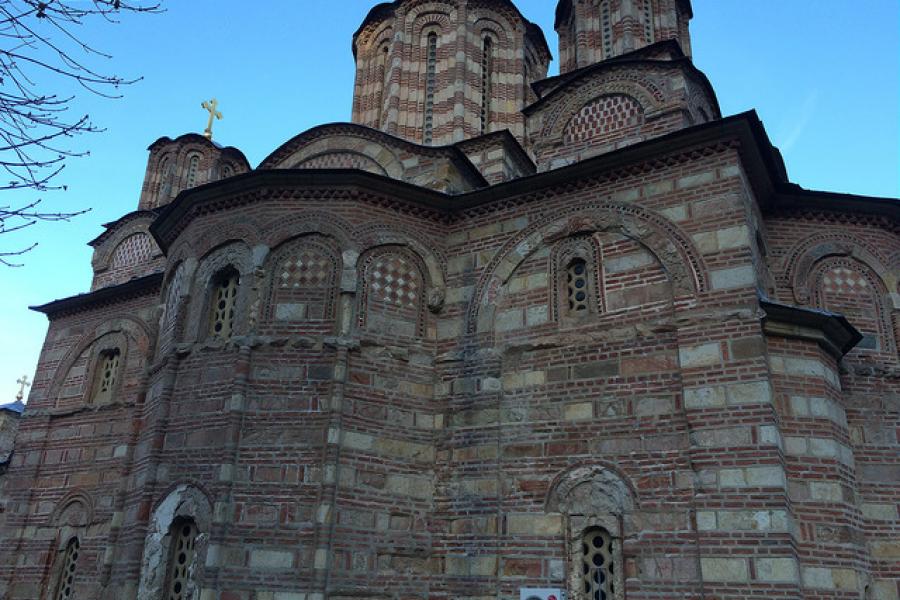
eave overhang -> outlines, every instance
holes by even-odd
[[[848,353],[863,339],[862,335],[843,315],[822,310],[794,306],[777,303],[761,298],[760,305],[765,313],[763,320],[763,329],[768,334],[776,336],[815,342],[837,359],[839,360]]]
[[[105,223],[101,226],[106,230],[88,243],[89,246],[96,247],[100,245],[121,226],[133,221],[143,219],[154,219],[159,212],[159,209],[141,210],[131,212],[126,214],[114,221]]]
[[[160,290],[163,278],[163,273],[156,273],[150,275],[134,279],[122,284],[102,288],[92,292],[58,300],[42,305],[29,307],[31,310],[45,314],[51,321],[60,317],[113,304],[117,304],[131,299],[156,293]]]
[[[789,182],[780,154],[772,145],[755,110],[682,130],[588,159],[566,167],[513,180],[463,194],[452,196],[379,175],[357,170],[341,169],[318,170],[274,169],[259,170],[183,191],[173,202],[164,207],[150,229],[164,253],[178,234],[193,218],[216,210],[250,203],[272,189],[346,190],[350,194],[363,192],[380,196],[393,203],[401,203],[439,218],[452,218],[461,212],[519,196],[531,196],[539,200],[539,192],[617,171],[630,169],[641,163],[661,163],[670,155],[723,143],[733,143],[740,155],[745,173],[763,212],[796,207],[814,210],[877,214],[900,222],[900,200],[889,198],[876,198],[805,190]]]

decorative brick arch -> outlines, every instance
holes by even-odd
[[[878,255],[876,250],[867,247],[848,235],[823,233],[810,236],[795,244],[784,260],[785,277],[791,286],[795,300],[801,304],[809,304],[812,298],[811,282],[810,277],[817,263],[829,257],[852,257],[872,269],[889,292],[897,289],[898,277],[888,266],[888,260]]]
[[[140,581],[137,600],[155,600],[161,597],[166,578],[167,567],[169,563],[171,547],[171,526],[180,519],[189,519],[195,523],[199,532],[193,564],[188,567],[193,576],[191,582],[194,587],[185,590],[184,597],[193,600],[199,599],[199,585],[202,579],[206,552],[212,523],[213,503],[206,491],[200,486],[186,483],[181,483],[170,487],[154,507],[148,524],[141,564]]]
[[[313,234],[319,234],[334,239],[341,250],[354,249],[358,250],[352,230],[352,226],[341,218],[331,213],[322,211],[302,211],[297,214],[288,218],[275,219],[264,224],[261,228],[264,237],[261,241],[270,248],[275,248],[288,240],[302,235]]]
[[[95,273],[110,268],[113,255],[122,243],[127,239],[139,234],[145,234],[149,236],[153,256],[162,254],[156,243],[149,234],[149,227],[155,217],[152,213],[145,212],[135,214],[134,218],[123,223],[114,225],[112,230],[104,235],[96,248],[92,261],[92,266]]]
[[[185,336],[188,340],[198,341],[206,337],[204,328],[210,292],[210,286],[214,276],[228,268],[236,269],[241,278],[242,283],[238,292],[235,313],[238,317],[235,321],[235,334],[243,333],[246,326],[250,299],[246,283],[251,279],[256,265],[250,248],[243,241],[233,241],[212,251],[200,260],[189,288],[190,301],[186,315]]]
[[[313,131],[298,137],[304,137],[309,133],[313,140],[296,139],[289,142],[273,154],[273,160],[268,159],[260,168],[305,168],[301,166],[314,158],[329,155],[353,155],[367,159],[380,169],[380,174],[396,179],[403,179],[405,169],[395,150],[387,145],[374,139],[373,137],[356,134],[349,131],[319,132],[321,136],[316,138],[317,132]]]
[[[259,228],[253,221],[241,220],[233,220],[226,223],[217,223],[206,228],[193,244],[195,252],[200,256],[208,255],[216,248],[221,247],[227,244],[239,242],[251,247],[258,243],[262,235]]]
[[[645,115],[663,107],[665,100],[665,95],[649,78],[640,76],[640,72],[635,70],[630,72],[613,71],[587,81],[582,81],[562,98],[556,100],[547,111],[540,136],[546,139],[556,139],[561,138],[565,129],[572,117],[578,114],[582,108],[598,98],[605,96],[626,96],[634,99],[641,107]]]
[[[639,101],[629,95],[618,93],[616,94],[605,94],[591,100],[574,113],[562,129],[563,138],[566,144],[585,142],[592,139],[595,144],[602,144],[602,137],[619,137],[629,130],[633,130],[636,134],[645,121],[644,114],[644,108]]]
[[[49,525],[57,527],[86,527],[94,522],[94,502],[88,493],[79,489],[74,489],[65,495],[56,505],[48,520]]]
[[[363,227],[356,229],[352,236],[358,249],[358,256],[365,252],[384,246],[408,247],[422,263],[426,286],[426,298],[427,307],[433,312],[439,311],[443,306],[446,295],[446,259],[440,251],[435,249],[433,245],[413,234],[398,231],[387,225],[377,224]]]
[[[692,297],[708,289],[706,268],[700,254],[686,236],[669,221],[662,216],[637,206],[610,202],[599,202],[593,205],[570,209],[561,216],[557,214],[535,223],[507,242],[491,261],[477,284],[467,315],[467,332],[472,333],[486,331],[492,328],[494,309],[506,283],[521,263],[540,248],[559,240],[581,234],[610,231],[639,242],[661,263],[668,276],[675,297]]]
[[[152,329],[144,322],[130,315],[121,314],[110,318],[79,338],[75,345],[69,350],[60,362],[48,388],[48,398],[55,401],[59,396],[63,385],[72,367],[82,354],[103,338],[115,334],[125,335],[129,342],[127,349],[122,348],[123,354],[130,355],[135,352],[149,360],[153,339]]]

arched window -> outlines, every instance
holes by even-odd
[[[181,519],[173,523],[170,533],[172,546],[170,551],[164,600],[184,600],[188,598],[187,594],[191,576],[190,567],[194,562],[198,529],[195,523],[188,519]]]
[[[92,396],[92,403],[97,404],[107,403],[111,401],[119,378],[120,362],[120,350],[117,348],[102,350],[98,357],[94,388]]]
[[[425,97],[423,139],[423,144],[431,144],[433,139],[433,125],[434,115],[433,115],[436,81],[437,49],[438,37],[435,32],[430,32],[427,37],[426,62],[425,91]]]
[[[209,332],[211,336],[223,339],[229,339],[232,335],[234,326],[236,302],[240,276],[236,270],[230,268],[223,271],[213,279],[211,304],[210,309],[210,327]]]
[[[168,156],[162,159],[159,171],[160,177],[160,183],[157,201],[157,206],[167,202],[171,199],[175,169],[174,161]]]
[[[54,600],[68,600],[74,597],[74,582],[77,570],[77,564],[79,556],[80,543],[77,537],[70,540],[66,547],[65,553],[54,596]]]
[[[195,186],[199,169],[200,159],[200,155],[194,155],[190,157],[188,169],[186,184],[186,188],[190,188]]]
[[[613,43],[610,8],[608,0],[602,0],[600,4],[600,13],[601,29],[604,54],[603,58],[608,59],[612,57],[613,51]]]
[[[384,98],[384,91],[386,84],[387,61],[389,49],[386,43],[378,52],[376,59],[375,79],[376,91],[374,103],[375,103],[376,124],[380,127],[382,123]]]
[[[232,177],[234,174],[234,170],[230,164],[224,164],[221,168],[221,179],[226,179]]]
[[[615,596],[615,583],[614,579],[615,571],[612,537],[605,529],[598,527],[591,527],[586,529],[582,537],[582,549],[581,564],[583,591],[585,600],[612,600]]]
[[[568,312],[571,315],[588,314],[590,305],[589,298],[589,276],[587,262],[581,258],[576,258],[569,263],[566,273]]]
[[[482,134],[488,133],[492,100],[492,88],[491,81],[493,69],[493,41],[489,36],[485,36],[483,43],[481,66],[482,72],[482,79],[481,83],[482,91],[480,123]]]
[[[643,0],[643,5],[642,18],[644,29],[644,37],[647,44],[654,43],[653,11],[652,0]]]

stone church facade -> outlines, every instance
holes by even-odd
[[[547,77],[550,52],[542,32],[506,0],[399,0],[373,8],[353,38],[357,71],[352,123],[325,125],[295,136],[253,169],[241,153],[192,134],[153,143],[137,210],[108,225],[94,241],[92,291],[37,307],[51,324],[6,477],[6,509],[0,533],[0,599],[173,599],[177,600],[516,599],[525,587],[559,590],[571,600],[714,599],[899,600],[900,374],[897,345],[900,302],[900,201],[806,190],[792,183],[755,112],[722,117],[710,82],[690,61],[690,0],[561,0],[557,12],[561,74]]]

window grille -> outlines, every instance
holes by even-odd
[[[195,185],[199,168],[200,156],[195,155],[190,158],[189,165],[187,181],[186,187],[190,188]]]
[[[196,525],[190,521],[184,521],[173,526],[172,534],[172,543],[168,570],[165,600],[184,600],[188,597],[186,591],[190,578],[190,568],[194,561],[196,550],[196,543],[198,532]]]
[[[603,41],[604,55],[603,59],[608,59],[612,57],[613,49],[612,31],[609,2],[604,0],[601,4],[601,22]]]
[[[484,37],[481,66],[482,72],[482,97],[480,118],[481,134],[487,133],[489,124],[492,99],[492,90],[491,79],[493,68],[493,40],[489,37]]]
[[[570,264],[567,270],[567,287],[568,307],[571,314],[575,314],[589,311],[589,297],[588,272],[587,263],[582,259],[575,259]]]
[[[80,544],[77,538],[73,538],[67,545],[63,562],[62,570],[60,574],[55,600],[67,600],[74,597],[74,583],[79,555]]]
[[[431,144],[433,139],[433,115],[436,81],[437,47],[438,38],[436,33],[430,33],[427,38],[426,70],[425,93],[425,104],[423,140],[425,144]]]
[[[612,539],[608,532],[599,528],[589,528],[582,537],[582,577],[584,596],[587,600],[613,600],[615,592]]]
[[[120,351],[117,349],[103,350],[99,355],[95,389],[93,399],[94,402],[107,402],[111,400],[118,378],[120,363]]]
[[[230,338],[233,332],[237,292],[239,283],[239,276],[237,272],[232,271],[219,277],[214,284],[211,319],[211,335],[225,339]]]

